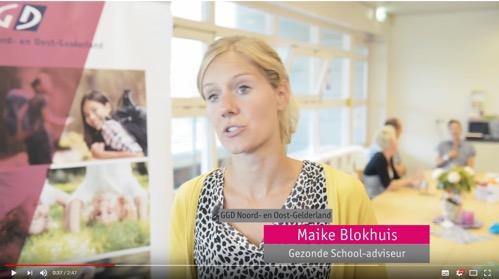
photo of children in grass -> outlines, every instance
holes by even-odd
[[[70,122],[65,128],[60,139],[57,152],[54,157],[54,163],[59,164],[79,162],[86,160],[142,157],[147,155],[147,125],[145,103],[145,77],[143,71],[121,70],[84,70],[69,115]]]
[[[140,247],[149,246],[148,187],[148,180],[147,167],[145,163],[111,162],[99,164],[93,164],[86,167],[50,170],[49,174],[31,223],[28,237],[23,248],[20,258],[19,263],[58,262],[89,258],[111,252]]]

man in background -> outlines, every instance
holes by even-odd
[[[476,153],[475,148],[468,142],[462,138],[462,125],[458,120],[452,119],[448,122],[448,128],[452,139],[441,142],[437,147],[438,156],[437,159],[437,167],[442,168],[450,168],[456,166],[465,166],[474,167],[474,160]]]

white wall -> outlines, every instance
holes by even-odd
[[[445,122],[452,117],[465,121],[468,113],[468,99],[471,91],[477,89],[484,90],[488,96],[489,112],[499,114],[499,10],[484,11],[441,14],[399,16],[393,19],[388,47],[388,76],[387,115],[400,116],[405,128],[401,143],[402,154],[410,168],[427,168],[433,165],[436,154],[435,147],[438,142],[447,136]],[[438,119],[444,120],[443,124],[435,124]]]

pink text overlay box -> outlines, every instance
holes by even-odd
[[[265,244],[430,244],[430,225],[264,225],[264,240]]]

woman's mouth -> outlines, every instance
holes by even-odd
[[[245,130],[245,126],[236,125],[232,125],[230,126],[225,127],[224,131],[224,135],[229,138],[234,137],[238,135]]]

